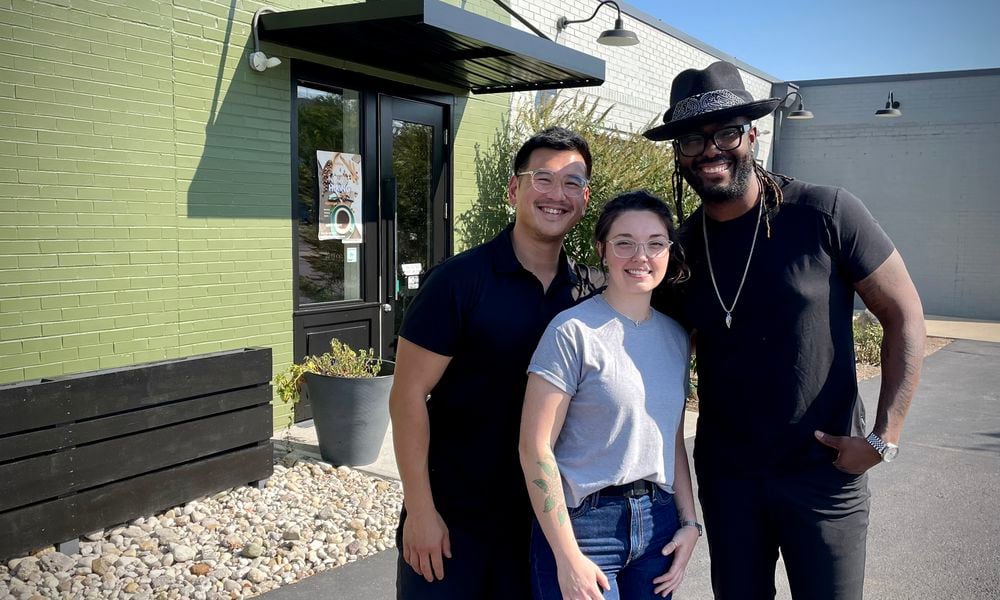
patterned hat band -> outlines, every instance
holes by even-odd
[[[706,92],[689,97],[677,103],[673,111],[670,122],[678,121],[703,114],[740,106],[747,104],[747,100],[726,89],[720,89]]]

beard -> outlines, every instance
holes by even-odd
[[[707,184],[696,170],[700,165],[710,161],[699,160],[692,163],[690,167],[679,165],[681,173],[685,180],[696,192],[704,203],[720,204],[739,199],[744,197],[748,191],[750,179],[753,174],[753,160],[748,153],[741,156],[726,156],[733,161],[733,169],[732,178],[729,184]]]

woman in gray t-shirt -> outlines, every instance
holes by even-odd
[[[687,387],[689,341],[681,325],[650,307],[651,292],[660,282],[676,283],[688,273],[678,247],[671,251],[675,236],[668,206],[650,193],[639,191],[620,195],[606,205],[596,225],[595,242],[607,272],[607,289],[557,316],[546,330],[531,361],[522,418],[520,444],[521,461],[536,517],[531,548],[532,587],[536,600],[559,599],[565,597],[602,598],[601,588],[627,600],[671,594],[679,585],[702,528],[696,520],[690,473],[683,438],[683,410]]]

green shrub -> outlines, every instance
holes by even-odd
[[[593,247],[592,237],[597,218],[604,204],[619,193],[636,189],[646,189],[670,204],[672,212],[678,212],[673,205],[671,177],[673,169],[673,153],[669,144],[657,144],[642,137],[640,133],[630,133],[608,128],[605,123],[609,109],[599,112],[597,101],[557,95],[543,101],[522,106],[502,121],[490,144],[484,148],[477,144],[475,150],[475,162],[478,196],[471,209],[456,218],[456,230],[464,248],[472,247],[493,238],[513,218],[514,212],[507,201],[507,185],[512,172],[513,158],[521,144],[535,133],[551,126],[562,126],[577,132],[588,141],[593,158],[590,201],[585,216],[567,236],[564,247],[570,257],[585,264],[596,265],[600,262]],[[688,189],[684,204],[684,213],[689,214],[697,205],[697,197]]]
[[[688,370],[689,378],[686,398],[690,400],[697,400],[698,385],[697,364],[697,355],[693,352],[690,358]]]
[[[881,361],[881,349],[883,330],[878,321],[863,312],[856,315],[853,320],[854,345],[857,363],[879,366]]]

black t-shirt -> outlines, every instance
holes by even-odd
[[[872,273],[894,251],[891,241],[860,201],[846,190],[794,181],[779,181],[785,199],[772,219],[770,240],[763,219],[744,286],[732,314],[732,328],[726,328],[725,313],[713,288],[706,259],[702,225],[703,208],[692,214],[680,234],[693,274],[682,291],[679,304],[685,325],[696,331],[699,409],[695,456],[698,469],[736,469],[743,472],[804,467],[830,460],[830,453],[813,438],[814,429],[837,435],[861,435],[864,429],[863,407],[857,390],[852,325],[855,283]],[[756,206],[741,217],[727,222],[707,221],[709,246],[715,277],[722,300],[731,307],[746,264],[759,211]]]
[[[511,238],[511,226],[491,241],[450,258],[433,269],[406,314],[399,336],[428,350],[452,358],[428,402],[430,425],[429,471],[434,504],[446,521],[455,519],[473,525],[487,526],[490,522],[504,523],[503,515],[519,509],[528,523],[531,511],[517,450],[521,413],[530,359],[547,324],[560,312],[572,306],[581,291],[580,279],[563,254],[560,258],[560,269],[546,292],[537,278],[520,264],[514,253]]]

